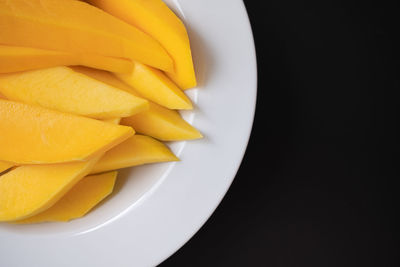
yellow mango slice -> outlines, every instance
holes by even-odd
[[[7,99],[34,105],[39,105],[43,107],[64,112],[85,116],[98,119],[103,119],[119,117],[127,117],[147,109],[148,107],[148,101],[101,82],[75,71],[68,67],[55,67],[51,68],[7,74],[0,74],[0,93],[4,95]]]
[[[164,47],[174,60],[175,66],[175,72],[167,74],[175,83],[183,89],[188,89],[196,86],[196,79],[192,59],[189,38],[185,27],[181,20],[174,14],[162,0],[121,0],[117,1],[113,0],[89,0],[89,2],[96,6],[138,28],[155,38]]]
[[[88,176],[81,180],[57,202],[50,208],[38,214],[23,220],[18,221],[15,223],[22,224],[59,221],[64,222],[83,217],[85,215],[105,198],[112,193],[117,176],[117,172],[104,173],[104,174]]]
[[[0,0],[0,21],[1,29],[0,40],[1,44],[41,48],[83,54],[87,53],[136,60],[142,63],[167,71],[173,71],[173,61],[163,47],[155,40],[135,27],[124,22],[101,10],[81,1],[39,0]]]
[[[89,173],[99,157],[85,162],[64,163],[60,164],[27,165],[18,167],[8,172],[0,177],[0,221],[11,221],[20,220],[37,214],[49,208],[53,205],[75,185],[81,179]]]
[[[166,145],[150,137],[142,135],[135,135],[125,141],[119,145],[106,152],[102,158],[97,162],[92,171],[92,173],[97,173],[145,164],[158,162],[177,161],[179,160],[169,149]]]
[[[165,141],[173,141],[197,139],[202,137],[201,133],[182,118],[178,112],[168,109],[152,102],[149,102],[149,109],[130,117],[122,119],[122,124],[131,126],[139,133],[151,136],[157,139]],[[75,70],[96,79],[130,93],[137,95],[139,94],[131,87],[124,83],[108,72],[82,67],[74,67]]]
[[[82,161],[88,159],[106,151],[125,140],[134,134],[134,130],[130,127],[115,125],[87,118],[45,109],[41,107],[28,105],[20,103],[0,99],[0,160],[9,162],[22,164],[57,163],[75,161]]]
[[[8,73],[31,70],[58,66],[77,65],[82,65],[118,73],[126,73],[131,71],[133,67],[132,62],[126,59],[105,56],[92,54],[77,54],[59,51],[56,51],[41,49],[27,47],[23,47],[0,45],[0,73]]]
[[[13,167],[14,164],[8,162],[0,161],[0,173],[9,169],[12,167]]]
[[[133,124],[136,128],[134,129],[139,133],[151,136],[163,141],[169,141],[190,140],[202,138],[201,133],[196,129],[185,121],[182,118],[178,112],[172,110],[168,110],[158,105],[150,105],[151,112],[146,111],[130,117],[124,118],[121,120],[121,124],[124,125],[133,127]]]
[[[142,64],[138,62],[134,62],[133,71],[130,73],[120,73],[116,74],[117,77],[126,83],[135,88],[140,95],[154,102],[170,109],[192,109],[193,107],[190,100],[180,88],[179,88],[161,71]]]

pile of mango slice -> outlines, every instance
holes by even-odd
[[[192,109],[192,103],[183,91],[197,86],[187,30],[181,20],[160,0],[0,0],[0,222],[33,223],[52,221],[69,221],[83,216],[108,196],[113,191],[118,169],[151,163],[179,160],[162,141],[197,140],[202,137],[199,131],[185,121],[177,110]]]

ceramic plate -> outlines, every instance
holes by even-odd
[[[0,266],[9,267],[19,266],[65,267],[154,266],[163,261],[188,241],[210,216],[220,202],[233,180],[244,154],[252,126],[256,99],[256,63],[253,39],[245,7],[241,0],[171,0],[166,2],[186,23],[191,40],[199,86],[187,92],[197,106],[194,111],[182,115],[204,134],[204,139],[196,141],[172,143],[171,148],[180,157],[181,162],[149,165],[121,171],[115,193],[110,198],[84,218],[67,223],[51,223],[32,225],[12,225],[0,224]]]

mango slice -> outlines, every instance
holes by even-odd
[[[148,101],[132,95],[75,71],[68,67],[55,67],[51,68],[8,74],[0,74],[0,93],[4,95],[7,99],[34,105],[39,105],[43,107],[64,112],[100,119],[131,116],[148,108]]]
[[[173,72],[173,61],[163,47],[155,40],[135,27],[124,22],[101,10],[81,1],[39,0],[0,0],[0,21],[1,29],[0,40],[1,44],[41,48],[83,54],[87,53],[136,60],[140,62],[166,71]]]
[[[201,133],[196,129],[185,121],[182,118],[178,112],[172,110],[168,110],[157,105],[151,105],[150,110],[152,111],[146,111],[130,117],[124,118],[121,120],[121,124],[127,126],[136,127],[135,130],[139,133],[145,134],[163,141],[169,141],[190,140],[202,138]]]
[[[22,164],[55,163],[86,160],[106,151],[125,140],[134,134],[134,130],[130,127],[115,125],[87,118],[45,109],[41,107],[28,105],[20,103],[0,99],[0,160],[9,162]]]
[[[20,221],[15,222],[21,224],[59,221],[64,222],[83,217],[85,215],[105,198],[112,193],[118,172],[110,172],[104,174],[89,176],[86,177],[81,180],[57,202],[50,208],[36,215]]]
[[[134,62],[133,71],[130,73],[120,73],[116,74],[117,77],[134,88],[142,96],[154,102],[170,109],[192,109],[193,107],[191,101],[180,88],[179,88],[161,71],[142,64],[138,62]]]
[[[130,117],[128,117],[122,120],[122,124],[133,127],[138,133],[151,136],[162,141],[170,141],[189,140],[203,138],[200,132],[184,120],[176,111],[170,110],[152,102],[149,102],[149,109]],[[74,70],[78,71],[93,78],[130,93],[138,95],[134,89],[121,81],[111,74],[104,71],[82,67],[74,67]]]
[[[156,39],[164,47],[174,60],[175,66],[175,72],[167,74],[175,83],[183,89],[188,89],[196,86],[196,79],[192,59],[189,38],[185,27],[181,20],[174,14],[162,0],[121,0],[117,1],[113,0],[89,0],[90,3],[123,20],[130,24],[135,26]]]
[[[37,214],[49,208],[53,205],[64,195],[81,179],[89,173],[99,157],[85,162],[80,162],[43,165],[29,165],[18,167],[8,172],[0,177],[0,221],[11,221],[20,220]]]
[[[179,160],[169,149],[166,145],[150,137],[142,135],[135,135],[125,141],[119,145],[106,152],[102,158],[95,165],[91,173],[97,173],[129,167],[151,163],[160,162],[177,161]]]
[[[0,45],[0,73],[8,73],[31,70],[58,66],[77,65],[82,65],[118,73],[126,73],[132,71],[133,66],[131,61],[125,59],[92,54],[76,54],[65,52],[40,49],[27,47],[23,47]]]
[[[13,168],[13,164],[8,162],[0,161],[0,173],[2,173],[2,172],[7,170],[11,168],[12,166]]]

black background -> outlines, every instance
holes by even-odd
[[[399,221],[396,216],[399,211],[399,188],[395,182],[398,178],[397,143],[398,132],[396,128],[399,97],[394,94],[400,89],[399,46],[394,40],[399,34],[399,8],[381,1],[356,3],[349,1],[245,0],[253,29],[257,50],[259,82],[257,107],[254,128],[246,155],[232,187],[215,213],[199,232],[181,249],[160,266],[396,266],[400,266]]]

